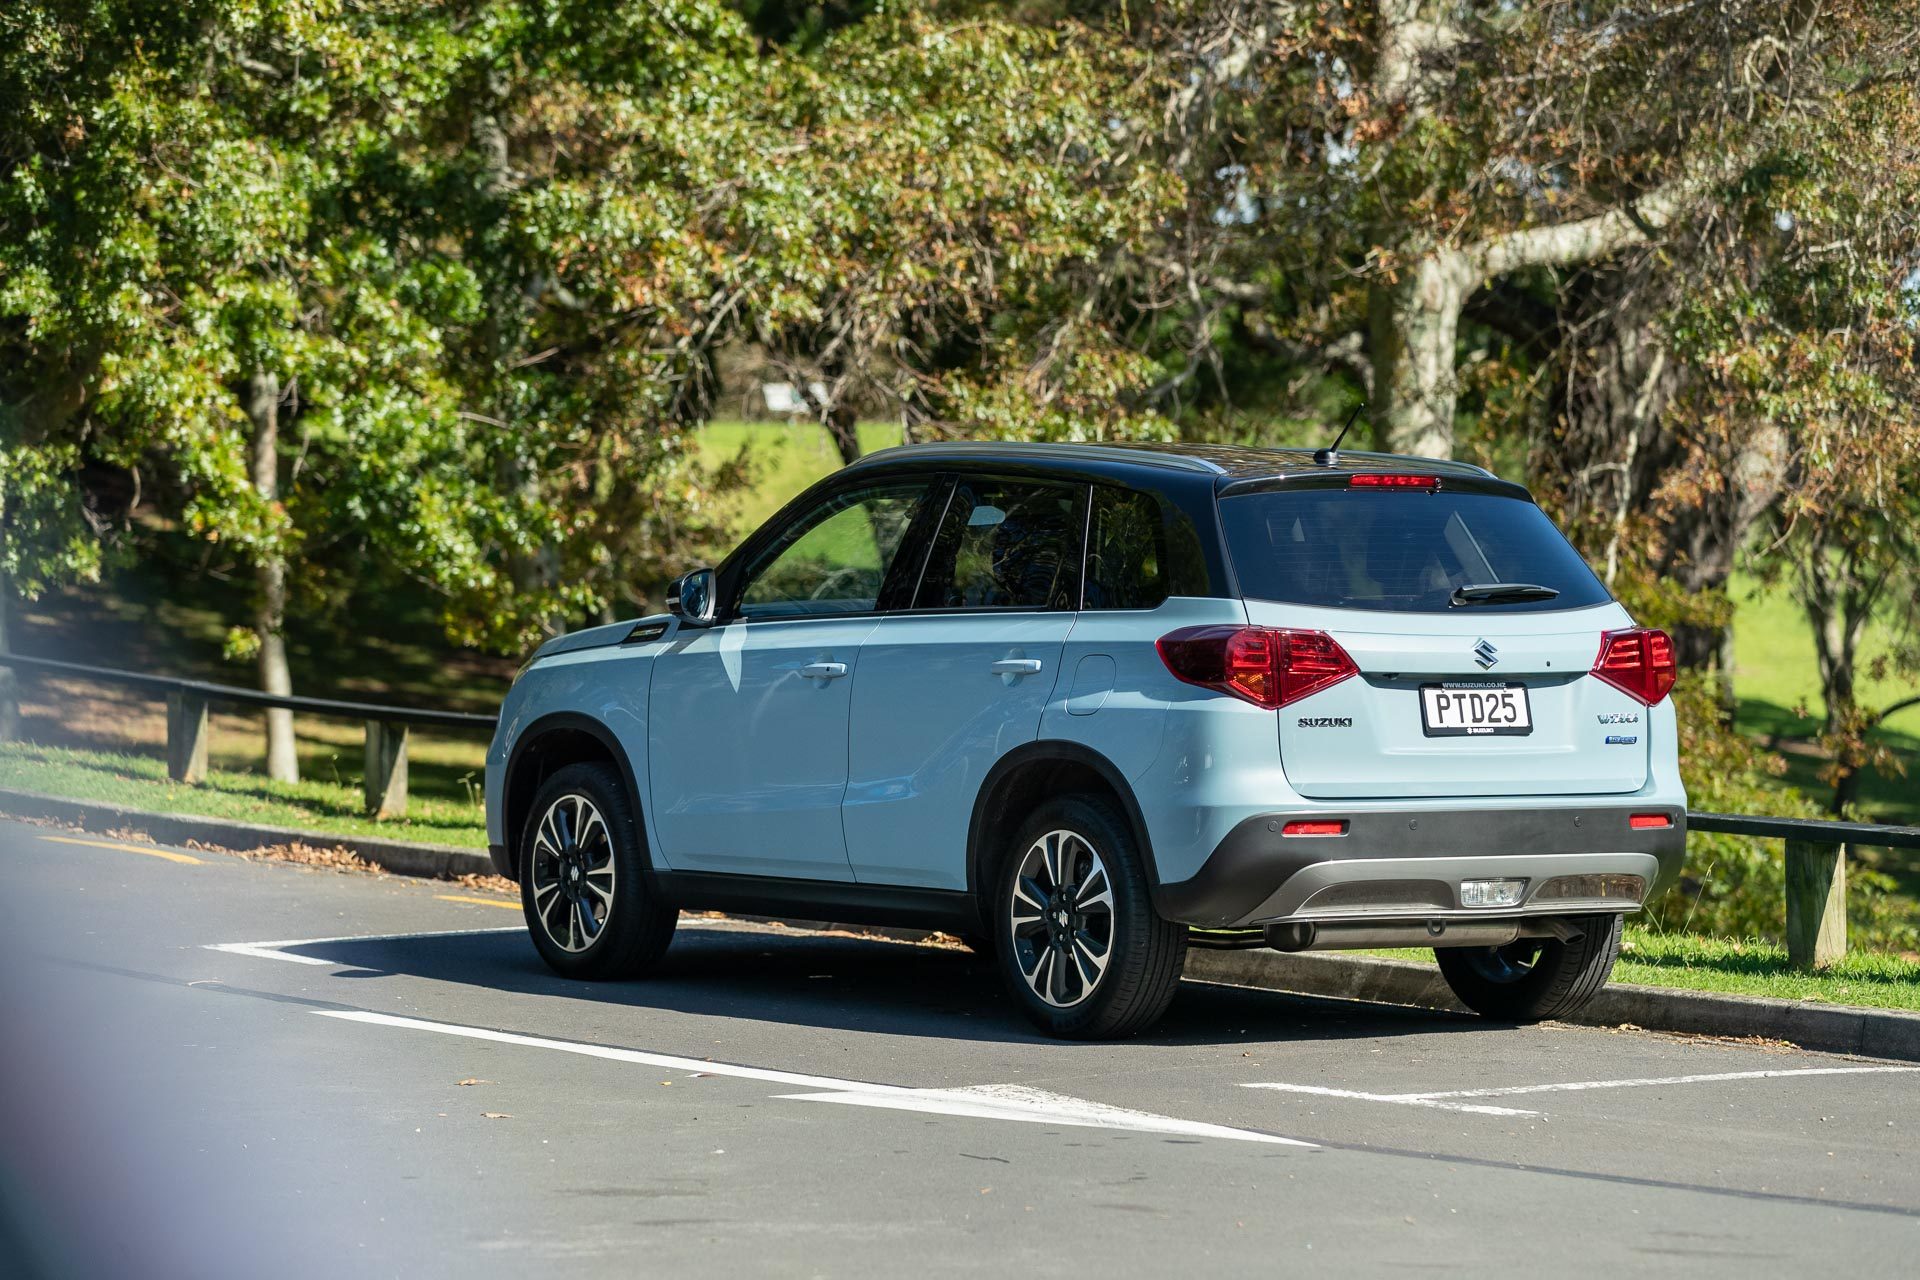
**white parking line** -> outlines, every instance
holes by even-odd
[[[984,1086],[954,1089],[922,1089],[835,1078],[507,1032],[366,1011],[315,1010],[321,1017],[574,1054],[593,1058],[682,1071],[692,1075],[726,1076],[825,1091],[819,1093],[774,1095],[782,1099],[831,1102],[968,1117],[1198,1137],[1208,1137],[1311,1148],[1312,1143],[1265,1133],[1155,1115],[1014,1085]]]
[[[220,952],[307,965],[340,966],[346,962],[332,959],[291,954],[282,949],[327,944],[485,935],[490,934],[524,932],[522,926],[510,926],[505,928],[345,936],[243,943],[204,944],[203,949]]]
[[[1515,1116],[1540,1114],[1535,1111],[1459,1102],[1454,1099],[1505,1097],[1546,1093],[1696,1084],[1797,1077],[1920,1072],[1920,1066],[1853,1066],[1768,1070],[1521,1085],[1415,1093],[1383,1094],[1280,1082],[1245,1082],[1244,1087],[1490,1115]]]

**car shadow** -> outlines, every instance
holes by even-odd
[[[674,1013],[893,1035],[1084,1047],[1046,1037],[1024,1021],[989,961],[969,951],[832,934],[792,933],[683,921],[667,957],[649,977],[624,982],[592,983],[563,978],[547,968],[520,930],[345,940],[282,948],[349,967],[342,977],[402,975],[520,995],[556,997]],[[1372,1038],[1503,1030],[1504,1025],[1447,1012],[1307,996],[1186,980],[1162,1022],[1130,1043],[1176,1047]]]

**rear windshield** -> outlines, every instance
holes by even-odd
[[[1274,490],[1225,498],[1219,505],[1228,547],[1244,597],[1306,605],[1402,612],[1526,612],[1578,608],[1608,602],[1610,594],[1545,514],[1525,499],[1468,492],[1374,491],[1341,489]],[[1553,599],[1452,604],[1456,588],[1531,583],[1558,591]]]

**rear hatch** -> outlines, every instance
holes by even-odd
[[[1325,632],[1348,654],[1359,671],[1287,704],[1277,712],[1282,762],[1288,781],[1303,796],[1325,799],[1627,793],[1643,787],[1649,773],[1647,706],[1591,673],[1605,633],[1634,625],[1559,532],[1517,486],[1439,478],[1433,487],[1355,488],[1339,473],[1312,487],[1286,487],[1222,496],[1221,515],[1251,624]],[[1534,598],[1519,598],[1521,585],[1546,588]]]

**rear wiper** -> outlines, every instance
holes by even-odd
[[[1455,588],[1450,597],[1450,606],[1455,607],[1480,604],[1553,599],[1559,594],[1558,590],[1544,585],[1520,583],[1501,584],[1468,584]]]

